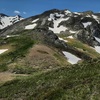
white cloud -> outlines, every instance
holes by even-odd
[[[20,14],[20,11],[16,10],[13,12],[16,14]]]
[[[28,14],[25,12],[23,12],[23,14]]]

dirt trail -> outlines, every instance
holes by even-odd
[[[14,79],[15,78],[17,77],[15,76],[28,76],[25,74],[16,74],[8,72],[0,72],[0,83],[3,83]]]
[[[0,83],[3,82],[4,82],[14,79],[13,74],[8,72],[1,72],[0,75]]]

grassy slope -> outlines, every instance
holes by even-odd
[[[34,41],[29,38],[31,37],[21,36],[19,37],[15,37],[6,39],[7,44],[1,47],[2,48],[6,47],[11,48],[9,51],[1,55],[0,56],[0,63],[1,63],[0,67],[0,71],[8,70],[9,68],[10,67],[16,63],[18,65],[14,68],[14,72],[24,74],[29,74],[25,76],[19,76],[15,79],[1,84],[0,82],[0,99],[7,100],[20,100],[18,99],[27,100],[99,100],[100,96],[100,84],[99,86],[100,80],[100,61],[98,60],[93,61],[86,63],[85,61],[84,64],[79,64],[71,66],[72,65],[68,65],[65,67],[61,68],[59,68],[63,66],[58,67],[56,66],[65,64],[65,60],[61,54],[57,51],[47,47],[48,46],[40,45],[36,46],[36,45],[33,46],[34,42]],[[82,52],[89,54],[94,58],[99,57],[97,53],[92,49],[87,46],[76,40],[69,39],[69,45],[70,45],[74,46],[80,50],[81,49],[86,49]],[[25,65],[21,64],[24,60],[24,64],[28,60],[33,62],[28,62],[33,65],[34,65],[34,61],[39,64],[38,67],[37,65],[39,71],[35,71],[33,67],[31,65],[25,66],[26,64]],[[45,70],[48,69],[47,65],[51,63],[51,60],[54,65],[55,66],[49,66],[57,69],[50,68],[52,69],[50,70]],[[41,65],[44,64],[42,70],[40,70],[39,65]],[[9,62],[11,63],[9,67],[7,67],[7,63],[5,62]],[[38,60],[36,62],[34,58]],[[40,61],[44,60],[43,62]],[[92,55],[97,55],[95,56]],[[42,56],[43,58],[40,57]]]
[[[23,59],[18,58],[20,59],[16,60],[18,61],[14,63],[15,68],[14,68],[13,72],[16,72],[18,74],[32,74],[34,72],[41,71],[45,71],[53,69],[64,66],[70,64],[68,63],[67,63],[66,59],[63,55],[59,53],[57,49],[51,47],[51,48],[45,45],[41,44],[36,44],[30,49],[29,50],[29,51]],[[11,67],[13,64],[12,62]]]
[[[0,88],[0,98],[4,98],[7,100],[11,100],[21,98],[25,100],[99,100],[100,98],[100,61],[90,61],[92,62],[76,65],[75,65],[69,68],[65,67],[63,68],[59,68],[55,70],[49,71],[45,73],[37,73],[37,75],[32,75],[27,77],[21,78],[17,78],[16,80],[10,81],[6,83],[1,85]]]
[[[0,48],[5,48],[9,49],[7,52],[0,55],[0,71],[4,71],[7,70],[7,66],[8,64],[13,62],[17,59],[25,56],[26,53],[30,47],[33,47],[31,46],[35,43],[34,42],[30,37],[25,36],[21,35],[23,36],[20,36],[16,37],[18,36],[3,39],[2,41],[3,44],[4,42],[6,43],[1,45]]]
[[[98,53],[91,47],[86,44],[83,43],[75,39],[68,39],[69,42],[68,43],[69,45],[75,47],[79,50],[92,57],[93,58],[95,58],[100,57],[100,54]]]
[[[68,41],[67,44],[71,46],[76,48],[77,50],[82,52],[93,58],[100,58],[100,54],[98,53],[91,47],[86,44],[85,44],[80,41],[76,39],[73,39],[67,38],[67,35],[61,35],[63,34],[59,35],[58,36],[62,38],[63,38],[63,39]]]

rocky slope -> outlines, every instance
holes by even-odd
[[[19,23],[14,24],[14,25],[9,27],[9,30],[8,28],[4,30],[3,29],[0,33],[0,35],[6,35],[13,32],[14,33],[18,32],[16,31],[21,31],[25,29],[27,30],[30,29],[37,29],[41,30],[44,29],[54,31],[52,32],[59,34],[61,33],[70,34],[68,35],[73,34],[75,38],[79,39],[79,40],[92,46],[95,46],[100,45],[100,15],[96,13],[96,14],[91,11],[81,12],[79,13],[75,12],[71,12],[68,10],[62,10],[52,9],[54,10],[47,11],[39,15],[31,17],[19,22]]]

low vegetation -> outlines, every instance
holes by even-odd
[[[17,36],[4,39],[3,39],[1,47],[3,45],[4,46],[5,44],[5,48],[10,49],[6,47],[10,47],[13,49],[9,50],[9,52],[5,53],[0,55],[0,71],[4,71],[7,70],[7,64],[11,63],[12,62],[13,62],[18,58],[24,57],[29,48],[33,46],[34,42],[30,37],[26,36],[21,35],[23,36]]]
[[[68,41],[68,45],[72,46],[92,57],[93,57],[93,60],[84,62],[74,65],[69,64],[64,57],[61,52],[55,48],[42,44],[38,44],[29,36],[24,35],[22,34],[23,35],[7,38],[5,38],[1,39],[0,44],[0,48],[8,48],[7,52],[0,55],[0,70],[1,72],[5,71],[6,75],[5,76],[3,75],[4,79],[9,73],[9,80],[2,81],[0,84],[0,100],[99,100],[100,96],[100,84],[99,86],[100,80],[100,58],[99,60],[100,55],[91,48],[88,46],[74,39],[67,39]],[[11,76],[15,75],[14,77]],[[21,76],[24,75],[26,76]]]
[[[100,60],[94,60],[96,61],[84,62],[84,64],[78,64],[68,67],[59,68],[55,70],[50,71],[37,74],[36,74],[22,78],[18,78],[16,79],[5,83],[0,86],[0,98],[6,100],[15,100],[19,99],[32,100],[99,100],[100,96]]]
[[[68,41],[67,44],[68,45],[77,49],[77,50],[82,52],[93,58],[100,58],[100,54],[97,52],[91,47],[86,44],[85,44],[78,40],[73,38],[74,39],[67,38],[67,36],[61,35],[60,37],[64,38],[63,39]]]
[[[95,51],[92,47],[88,46],[88,45],[81,42],[76,39],[68,39],[69,42],[68,43],[69,45],[75,47],[79,50],[83,52],[93,58],[95,58],[100,57],[100,54]]]

